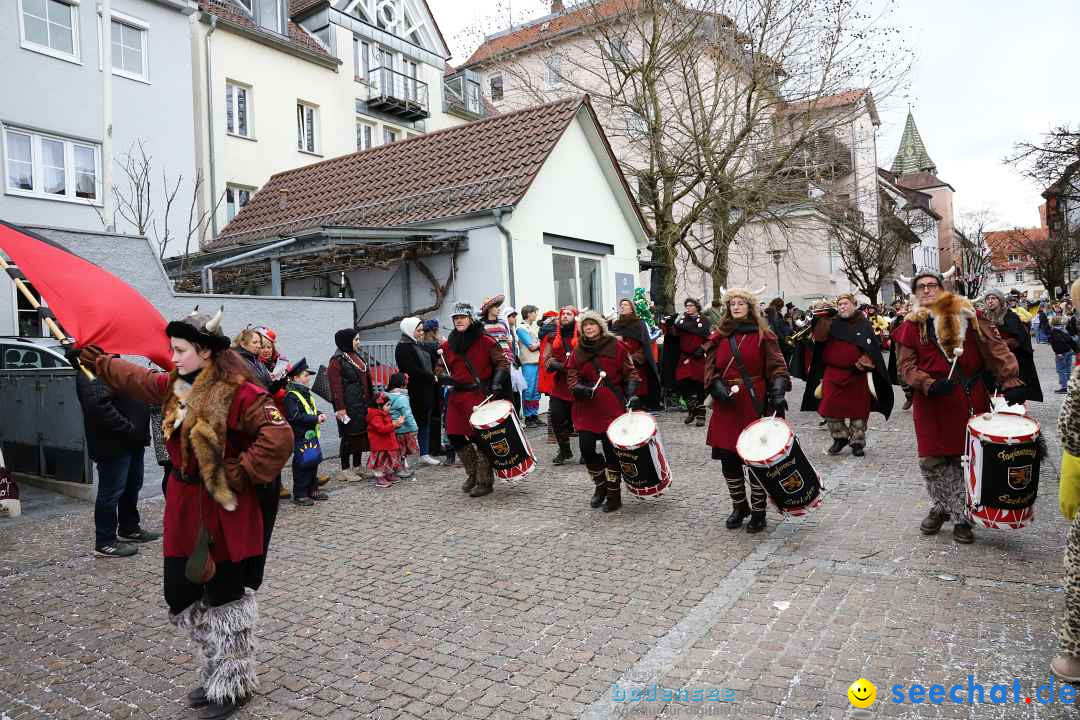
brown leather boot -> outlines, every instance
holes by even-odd
[[[488,458],[483,452],[476,450],[476,485],[469,494],[472,498],[480,497],[493,493],[494,476],[493,471]]]
[[[469,493],[476,487],[477,481],[477,461],[478,451],[475,446],[469,443],[457,453],[466,472],[467,477],[462,485],[462,492]]]
[[[594,491],[589,503],[591,508],[595,509],[600,507],[604,502],[606,495],[606,469],[604,466],[594,467],[587,466],[587,471],[594,485]]]
[[[618,471],[610,469],[605,469],[606,488],[605,497],[602,509],[605,513],[613,512],[621,507],[621,475]]]

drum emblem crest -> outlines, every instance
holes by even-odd
[[[630,463],[620,463],[622,474],[627,478],[637,478],[638,474],[638,470],[636,464]]]
[[[508,441],[504,439],[491,443],[490,447],[494,454],[500,457],[506,457],[510,451],[510,446]]]
[[[1008,475],[1007,482],[1011,489],[1018,490],[1025,490],[1032,480],[1032,465],[1024,465],[1026,466],[1012,467],[1008,468]]]
[[[799,472],[795,472],[782,480],[781,485],[785,492],[792,494],[797,492],[803,488],[804,484],[803,478]]]

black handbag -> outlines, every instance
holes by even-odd
[[[328,369],[326,365],[320,365],[315,378],[311,386],[311,391],[329,403],[332,403],[331,391],[328,374]]]

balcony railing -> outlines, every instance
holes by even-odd
[[[850,174],[853,168],[853,155],[851,149],[829,132],[819,131],[805,143],[794,151],[785,164],[784,170],[805,172],[810,175],[825,175],[840,176]],[[773,166],[790,150],[787,146],[778,148],[757,154],[758,166]]]
[[[463,73],[444,79],[444,111],[456,114],[470,120],[478,119],[484,116],[484,109],[480,84],[474,80],[468,79]]]
[[[370,70],[367,77],[369,88],[367,104],[369,109],[375,110],[402,118],[408,121],[416,121],[430,117],[428,85],[415,78],[387,67],[375,67]]]

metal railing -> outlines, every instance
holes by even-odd
[[[484,109],[480,84],[461,75],[457,75],[444,80],[444,110],[448,112],[464,113],[477,118],[484,116]]]
[[[368,106],[377,109],[415,119],[429,118],[429,108],[428,85],[416,78],[388,67],[374,67],[368,71]]]
[[[366,342],[359,342],[360,356],[368,364],[373,384],[385,388],[389,381],[391,375],[397,372],[395,353],[397,343],[388,341]]]

